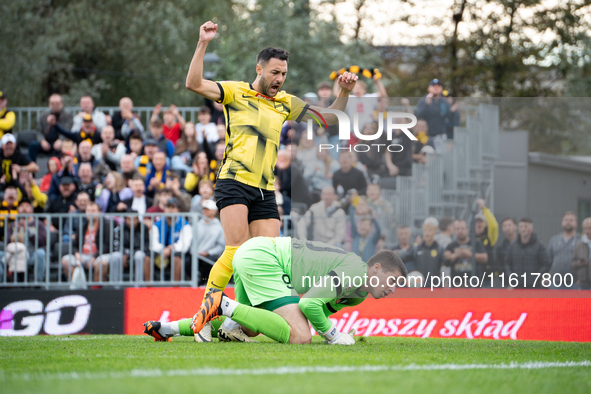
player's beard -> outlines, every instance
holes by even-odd
[[[264,79],[262,80],[261,81],[261,87],[263,91],[263,94],[269,97],[273,97],[278,93],[280,88],[281,88],[281,85],[277,84],[276,85],[276,91],[272,92],[270,90],[273,85],[273,83],[267,83]]]

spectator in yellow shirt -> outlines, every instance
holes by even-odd
[[[8,110],[7,105],[7,98],[4,92],[0,91],[0,138],[6,133],[10,133],[15,125],[15,121],[16,117],[13,111]]]

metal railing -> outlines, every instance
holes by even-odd
[[[15,215],[3,214],[0,218],[0,273],[0,288],[40,287],[48,289],[85,288],[95,286],[116,287],[181,286],[194,287],[199,285],[201,278],[199,268],[204,264],[214,265],[216,256],[203,257],[199,255],[198,231],[201,213],[148,213],[141,215],[130,213],[103,214],[90,218],[84,214],[69,214],[21,214]],[[190,242],[181,251],[174,251],[167,257],[164,252],[154,250],[155,242],[166,246],[170,244],[167,231],[159,231],[159,237],[154,238],[153,225],[161,219],[172,221],[165,229],[175,231],[174,224],[190,226]],[[287,215],[282,218],[283,225],[282,229],[283,235],[291,235],[291,217]],[[84,232],[90,220],[98,226],[93,234]],[[95,249],[88,249],[88,237],[94,237]],[[80,274],[73,273],[79,266],[85,280],[70,280],[74,277],[81,279]],[[176,235],[171,239],[176,242]]]
[[[38,119],[40,114],[49,110],[48,107],[18,107],[9,109],[15,112],[15,125],[13,131],[16,133],[23,130],[37,130]],[[139,119],[146,128],[149,124],[149,121],[153,113],[154,107],[134,107],[133,112],[138,114]],[[197,117],[200,107],[177,107],[182,116],[186,121],[194,123],[198,121]],[[119,107],[97,107],[98,110],[112,116],[116,112],[120,110]],[[65,107],[74,116],[80,112],[80,107]],[[163,112],[166,108],[162,108]]]
[[[384,197],[392,203],[397,225],[405,225],[414,228],[415,233],[419,233],[423,220],[430,216],[440,217],[447,216],[457,219],[469,219],[472,211],[472,207],[477,197],[485,198],[489,207],[493,208],[493,198],[494,162],[498,156],[499,124],[499,109],[496,105],[480,104],[480,105],[466,108],[465,115],[466,127],[454,127],[454,142],[449,144],[448,151],[444,153],[428,153],[425,164],[414,163],[411,176],[397,176],[396,181],[396,190],[383,190]],[[386,234],[386,245],[396,242],[395,235]]]

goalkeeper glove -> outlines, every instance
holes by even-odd
[[[329,344],[346,345],[353,345],[355,342],[354,336],[355,332],[354,328],[345,334],[340,333],[336,327],[334,323],[333,323],[330,329],[326,333],[319,332],[325,339],[325,343]]]

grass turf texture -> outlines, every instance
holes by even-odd
[[[45,393],[116,392],[195,392],[232,393],[372,392],[440,392],[485,393],[492,392],[515,393],[591,393],[591,366],[555,367],[536,369],[502,369],[315,372],[291,374],[215,374],[209,377],[202,368],[257,370],[264,368],[298,367],[440,365],[445,364],[499,364],[535,362],[591,361],[591,344],[523,341],[393,338],[363,338],[350,347],[324,345],[317,336],[311,345],[279,345],[259,336],[260,344],[225,343],[197,344],[190,338],[175,338],[172,343],[156,343],[148,336],[78,336],[58,337],[41,336],[24,338],[0,338],[0,386],[5,393],[41,392]],[[71,372],[81,373],[73,379]],[[162,376],[172,372],[174,376]]]

